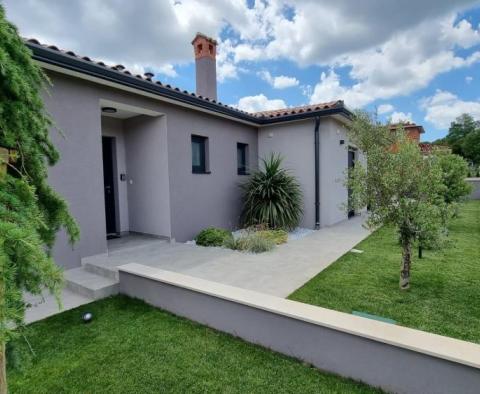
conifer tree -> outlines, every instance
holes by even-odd
[[[59,154],[49,139],[52,122],[44,109],[41,93],[47,86],[47,78],[39,67],[32,59],[32,55],[13,25],[6,20],[4,10],[0,5],[0,145],[2,152],[10,152],[0,156],[0,394],[7,393],[6,374],[5,345],[22,327],[26,305],[23,299],[24,292],[39,294],[46,289],[58,297],[63,283],[62,272],[52,259],[51,250],[54,244],[56,233],[63,227],[72,243],[79,238],[79,228],[69,213],[67,204],[47,183],[47,168],[59,161]]]

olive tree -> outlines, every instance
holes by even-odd
[[[60,156],[48,137],[52,124],[44,109],[40,93],[45,86],[46,79],[40,68],[33,62],[30,52],[19,36],[15,27],[6,20],[3,8],[0,7],[0,192],[0,394],[7,393],[5,345],[22,328],[26,306],[23,297],[25,292],[39,294],[46,289],[58,296],[62,285],[62,273],[51,257],[51,249],[54,243],[56,234],[63,227],[73,243],[79,236],[78,227],[68,211],[67,204],[47,183],[47,167],[56,163]]]
[[[442,194],[443,190],[442,171],[438,161],[433,157],[426,157],[422,155],[416,142],[408,139],[402,127],[393,132],[387,125],[382,125],[365,112],[357,112],[348,130],[349,139],[365,156],[365,163],[359,161],[349,173],[346,182],[350,191],[349,208],[360,209],[369,206],[367,224],[371,229],[384,225],[393,225],[396,229],[402,249],[402,253],[399,284],[401,289],[408,289],[410,285],[410,273],[412,262],[412,248],[415,241],[421,239],[435,240],[441,237],[446,207]]]

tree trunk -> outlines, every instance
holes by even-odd
[[[7,394],[6,360],[6,346],[5,341],[0,342],[0,394]],[[5,298],[6,296],[5,292],[6,288],[4,274],[6,268],[3,261],[1,261],[1,255],[0,258],[0,323],[3,324],[5,319],[5,314],[6,302]],[[0,181],[4,178],[7,169],[6,164],[8,161],[8,151],[0,147]],[[0,246],[3,248],[3,242]]]
[[[6,362],[6,347],[4,341],[0,343],[0,394],[7,394]],[[0,321],[2,324],[4,323],[6,302],[5,297],[6,296],[5,291],[6,289],[4,277],[3,278],[5,267],[0,259]],[[8,161],[8,150],[0,147],[0,180],[3,179],[7,171],[6,164]],[[0,245],[3,249],[3,244]]]
[[[0,344],[0,394],[7,394],[7,388],[6,369],[6,358],[5,347],[5,343]]]
[[[6,345],[4,340],[0,339],[0,394],[7,394],[7,389],[6,366]],[[5,313],[6,303],[5,296],[6,298],[5,289],[6,289],[4,277],[4,273],[5,267],[3,263],[1,253],[0,255],[0,324],[4,324],[5,318],[6,320]],[[0,243],[0,248],[3,248],[3,243]],[[5,335],[2,336],[5,338]],[[1,179],[1,173],[0,176]]]
[[[399,285],[401,290],[405,290],[409,288],[410,284],[410,276],[411,260],[412,254],[411,241],[409,239],[402,241],[402,248],[403,246],[402,255],[402,265],[400,274],[400,278]]]
[[[6,368],[6,359],[5,342],[1,342],[0,345],[0,394],[7,394],[7,389]],[[3,324],[5,317],[4,313],[5,303],[5,284],[4,280],[0,276],[0,320]],[[2,270],[1,264],[0,260],[0,275]]]

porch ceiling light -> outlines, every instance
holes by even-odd
[[[117,111],[117,109],[113,107],[102,107],[102,112],[107,113],[116,113]]]

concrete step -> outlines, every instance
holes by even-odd
[[[82,267],[68,270],[64,272],[64,276],[66,283],[66,288],[81,295],[95,299],[95,300],[107,297],[114,294],[117,294],[119,285],[117,280],[93,273],[88,271]]]
[[[91,273],[105,277],[113,280],[118,281],[119,279],[118,269],[114,266],[109,266],[105,260],[101,261],[102,260],[83,260],[82,265],[85,270]]]

